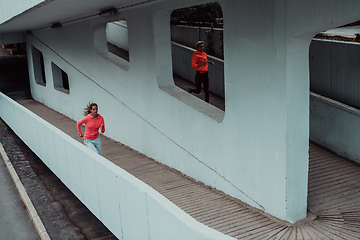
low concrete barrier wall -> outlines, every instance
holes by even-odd
[[[186,239],[225,239],[233,239],[198,222],[153,189],[114,164],[89,149],[8,97],[0,92],[0,116],[25,143],[92,212],[120,239],[155,239],[160,240],[177,239],[181,240]]]
[[[195,48],[195,43],[200,40],[204,41],[205,45],[205,51],[206,51],[210,38],[212,39],[213,45],[214,56],[223,59],[223,28],[213,28],[212,34],[208,34],[211,29],[210,27],[199,27],[189,26],[175,25],[171,25],[171,41],[190,47]]]
[[[359,163],[360,163],[360,144],[359,146],[360,138],[360,110],[354,108],[331,99],[319,95],[311,92],[310,99],[310,140],[315,142],[333,151],[337,154]]]
[[[125,22],[121,22],[117,21],[116,22],[112,22],[107,24],[106,27],[106,33],[107,41],[112,44],[116,46],[125,50],[129,51],[128,42],[128,32],[127,27]]]
[[[313,92],[349,105],[360,108],[360,90],[359,86],[360,72],[360,44],[356,42],[349,42],[325,40],[314,39],[311,43],[309,51],[310,81],[310,90]]]

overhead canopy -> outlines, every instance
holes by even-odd
[[[120,11],[124,9],[134,8],[140,6],[152,4],[163,0],[83,0],[54,0],[52,1],[44,1],[31,8],[24,11],[18,14],[10,14],[8,19],[0,19],[0,33],[20,32],[24,32],[28,30],[35,30],[47,27],[49,27],[55,23],[65,23],[85,18],[98,17],[100,12],[109,9],[114,8]],[[18,7],[18,11],[21,11],[21,4],[5,6],[7,4],[1,6],[8,9]],[[12,9],[12,11],[16,12],[16,10]]]

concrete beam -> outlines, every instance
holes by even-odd
[[[0,45],[14,44],[18,43],[22,43],[26,41],[26,39],[24,33],[3,33],[1,34],[0,35]]]

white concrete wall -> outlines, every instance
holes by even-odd
[[[360,164],[360,151],[359,140],[360,124],[359,120],[360,114],[360,110],[341,103],[337,101],[312,93],[310,101],[310,140],[311,140],[333,151],[339,155],[354,161]]]
[[[310,87],[311,91],[321,95],[355,107],[360,108],[360,67],[359,69],[360,61],[360,44],[355,42],[346,42],[323,40],[312,40],[310,51],[309,53],[311,86]]]
[[[236,62],[232,69],[227,70],[226,76],[230,87],[227,98],[227,110],[223,121],[211,117],[214,111],[216,116],[221,114],[221,110],[216,109],[182,90],[171,86],[172,82],[171,67],[170,34],[166,34],[170,28],[161,28],[159,33],[153,30],[158,23],[152,23],[155,11],[144,8],[134,10],[120,16],[125,18],[128,24],[130,61],[128,71],[111,62],[94,52],[94,36],[100,20],[93,22],[83,22],[66,26],[58,29],[35,32],[33,36],[28,36],[28,46],[33,45],[43,52],[46,67],[47,83],[46,87],[32,83],[32,92],[34,98],[76,120],[80,118],[84,106],[90,101],[98,102],[100,112],[105,118],[108,136],[125,144],[196,179],[226,192],[254,206],[286,220],[286,173],[285,168],[286,164],[285,143],[283,126],[285,114],[281,113],[274,120],[268,119],[269,114],[283,104],[281,96],[274,92],[275,100],[268,96],[267,101],[259,101],[270,93],[261,88],[251,90],[240,77],[244,72],[239,70],[244,62],[238,59],[238,54],[229,53],[228,62]],[[50,69],[52,61],[69,75],[70,95],[54,90]],[[168,47],[163,44],[157,45],[162,35],[168,38]],[[165,64],[166,70],[159,70],[159,61]],[[156,57],[163,49],[169,55]],[[262,118],[261,109],[266,109],[266,118]],[[34,77],[30,63],[30,78]],[[272,108],[261,106],[268,103]],[[202,114],[203,109],[211,114]],[[114,16],[108,20],[115,20]],[[164,87],[169,86],[170,90]]]
[[[48,0],[22,0],[14,1],[4,0],[0,0],[0,24],[5,22],[19,14],[43,2],[51,2]]]
[[[360,72],[359,68],[360,60],[360,44],[358,43],[323,40],[313,40],[311,46],[309,55],[310,65],[311,90],[314,92],[311,96],[310,101],[310,139],[318,144],[330,149],[339,155],[354,161],[360,163],[360,149],[358,145],[359,140],[357,134],[359,132],[358,119],[360,115],[358,110],[353,107],[360,107],[360,96],[359,80]]]
[[[177,239],[181,240],[186,239],[200,240],[198,239],[229,240],[234,239],[210,228],[198,222],[153,189],[117,166],[87,148],[61,131],[0,92],[0,116],[26,144],[31,149],[88,208],[94,215],[102,221],[118,239],[155,239],[160,240]]]
[[[110,17],[80,22],[58,28],[35,32],[27,38],[28,50],[32,44],[44,54],[47,78],[47,87],[35,84],[31,61],[29,66],[33,97],[60,112],[74,119],[80,119],[82,110],[88,101],[96,101],[99,105],[99,111],[105,118],[108,136],[127,145],[196,179],[223,191],[279,218],[294,222],[306,216],[309,130],[309,84],[308,53],[311,39],[317,32],[359,19],[360,1],[334,1],[326,4],[322,1],[274,1],[224,0],[220,1],[224,13],[225,87],[226,113],[221,111],[174,86],[172,75],[171,45],[169,19],[172,9],[203,3],[195,0],[171,0],[126,11]],[[128,25],[130,63],[126,65],[111,57],[106,58],[105,23],[125,18]],[[50,69],[52,61],[69,75],[70,95],[54,90]]]

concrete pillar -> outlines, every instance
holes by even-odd
[[[268,194],[275,193],[278,197],[270,197],[264,206],[264,210],[292,223],[306,217],[307,201],[308,156],[309,128],[309,75],[308,58],[309,46],[312,38],[317,32],[354,21],[359,18],[354,8],[358,3],[353,2],[327,1],[294,1],[276,0],[268,1],[260,0],[254,1],[242,0],[240,1],[221,1],[224,15],[226,111],[225,120],[231,121],[239,130],[242,136],[258,146],[245,149],[243,156],[258,162],[260,172],[265,171],[258,177],[271,178],[262,180],[270,189]],[[250,153],[257,148],[259,152]],[[267,173],[263,166],[267,166]],[[270,185],[264,182],[271,181]]]
[[[243,154],[258,162],[260,171],[271,171],[258,176],[271,179],[261,179],[260,182],[271,181],[268,192],[278,196],[268,198],[273,202],[266,205],[272,205],[270,212],[279,217],[294,222],[306,216],[307,200],[308,154],[309,128],[309,101],[308,46],[312,38],[293,39],[288,32],[286,1],[227,1],[223,5],[224,17],[226,110],[229,114],[224,117],[238,121],[238,125],[244,138],[256,145]],[[264,206],[265,211],[269,211],[269,206]]]

